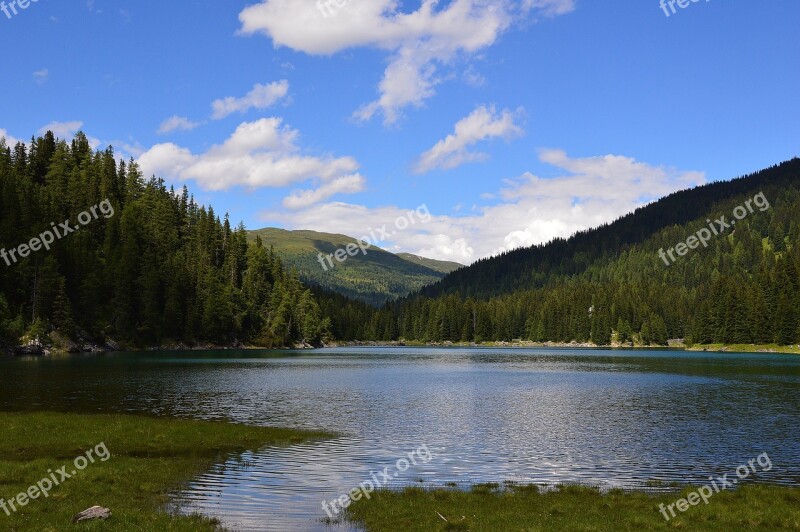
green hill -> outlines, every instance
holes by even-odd
[[[294,231],[272,228],[249,231],[249,239],[254,240],[258,235],[267,247],[272,246],[277,254],[289,265],[294,266],[304,282],[374,305],[380,305],[388,301],[392,301],[440,280],[449,272],[463,266],[455,263],[435,261],[408,254],[396,255],[377,247],[368,248],[366,254],[359,251],[341,263],[334,259],[332,268],[329,261],[320,262],[319,255],[327,256],[350,245],[358,245],[358,240],[345,235],[324,233],[304,230]]]
[[[440,261],[419,256],[408,253],[399,253],[398,256],[410,262],[420,265],[445,274],[453,273],[452,272],[464,267],[462,264],[449,261]]]

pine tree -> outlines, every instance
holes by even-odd
[[[658,345],[668,345],[668,333],[666,325],[662,317],[657,314],[651,314],[649,319],[650,327],[651,343]]]
[[[68,338],[73,338],[75,335],[75,324],[73,319],[72,308],[69,298],[66,292],[65,282],[64,278],[60,278],[58,285],[58,292],[53,305],[53,322],[57,331],[63,334]]]

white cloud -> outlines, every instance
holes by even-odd
[[[261,110],[268,108],[287,95],[289,88],[289,84],[287,80],[283,80],[267,84],[256,84],[251,91],[241,98],[231,97],[215,100],[212,104],[213,111],[212,118],[218,120],[226,117],[236,112],[243,113],[253,108]]]
[[[175,115],[163,121],[158,130],[158,134],[163,134],[178,130],[183,131],[190,131],[198,127],[201,123],[192,121],[185,117]]]
[[[454,133],[441,140],[432,148],[421,155],[415,166],[415,173],[426,173],[436,168],[449,169],[455,168],[465,163],[484,160],[489,157],[486,153],[470,151],[469,147],[487,139],[498,138],[508,139],[524,133],[522,129],[514,123],[514,115],[510,110],[505,110],[498,114],[493,106],[489,107],[481,106],[476,109],[468,116],[456,123]]]
[[[487,81],[484,75],[483,75],[476,69],[474,65],[470,64],[462,74],[462,78],[464,82],[471,86],[476,87],[482,87],[486,85]]]
[[[80,130],[83,125],[83,121],[76,121],[62,122],[54,121],[44,126],[43,126],[38,130],[38,134],[42,135],[49,131],[50,131],[57,137],[68,140],[72,138],[76,132]]]
[[[180,147],[173,143],[166,143],[162,144],[157,144],[141,154],[138,159],[139,164],[144,176],[148,177],[153,176],[168,178],[181,178],[181,174],[194,163],[196,158],[188,149]]]
[[[46,68],[33,72],[34,79],[37,84],[42,85],[47,82],[49,75],[49,70]]]
[[[555,16],[569,13],[575,10],[575,0],[524,0],[523,7],[526,10],[538,10],[545,16]]]
[[[17,144],[19,140],[10,134],[6,129],[0,128],[0,138],[5,138],[7,147],[12,147]]]
[[[47,131],[51,131],[55,137],[65,140],[72,140],[77,132],[82,130],[84,123],[81,121],[72,121],[64,122],[54,121],[42,127],[36,132],[40,135],[44,135]],[[103,144],[99,139],[87,135],[87,139],[91,148],[96,149]]]
[[[547,242],[556,237],[569,237],[577,231],[594,227],[610,222],[646,203],[678,190],[702,184],[706,181],[704,173],[683,171],[645,164],[628,157],[612,155],[584,158],[571,158],[561,150],[545,150],[540,153],[541,160],[562,170],[563,176],[544,179],[528,173],[507,182],[506,186],[496,193],[501,203],[477,207],[470,216],[435,215],[428,223],[412,225],[408,229],[396,232],[386,247],[394,251],[406,251],[430,258],[468,263],[511,249]],[[342,203],[328,203],[290,213],[271,215],[271,219],[295,229],[310,229],[346,234],[357,237],[386,223],[390,228],[395,220],[409,211],[395,207],[370,208]]]
[[[528,0],[522,8],[512,1],[454,0],[446,4],[433,0],[423,0],[418,10],[407,13],[400,11],[401,3],[396,0],[351,1],[335,11],[334,17],[325,17],[315,2],[291,0],[264,0],[240,12],[241,34],[261,33],[270,37],[275,45],[314,55],[329,55],[348,49],[363,47],[374,47],[387,51],[389,63],[380,82],[378,99],[363,106],[353,114],[357,119],[368,120],[381,111],[387,124],[395,123],[406,106],[420,106],[435,93],[435,87],[441,82],[436,70],[458,59],[469,57],[494,44],[500,35],[510,27],[515,18],[529,17],[541,12],[548,14],[564,13],[573,2],[565,0]]]
[[[257,121],[242,123],[224,143],[213,146],[203,154],[193,154],[190,150],[171,143],[157,144],[138,157],[145,174],[184,180],[194,180],[205,190],[225,190],[235,186],[242,186],[250,188],[271,187],[282,187],[314,179],[326,182],[352,174],[360,167],[353,157],[318,157],[302,155],[297,143],[300,132],[282,124],[281,118],[265,118]]]
[[[315,189],[308,190],[296,191],[283,200],[283,205],[290,209],[299,209],[309,207],[327,199],[337,194],[352,194],[363,191],[366,183],[365,178],[359,174],[354,174],[337,178]]]

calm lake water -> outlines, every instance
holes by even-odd
[[[754,475],[754,480],[800,486],[800,356],[764,354],[713,354],[672,351],[529,349],[340,348],[319,351],[144,353],[27,360],[0,358],[0,408],[4,410],[57,410],[83,412],[134,412],[207,419],[226,419],[252,424],[329,430],[343,437],[280,449],[268,448],[230,457],[174,497],[183,511],[199,511],[219,518],[225,525],[238,530],[350,530],[349,525],[325,526],[321,502],[344,494],[387,466],[394,472],[397,460],[425,444],[433,456],[429,463],[418,462],[391,482],[391,486],[513,481],[548,485],[573,481],[606,487],[640,488],[650,481],[704,483],[710,475],[732,474],[738,466],[766,451],[774,465],[771,471]]]

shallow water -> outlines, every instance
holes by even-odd
[[[238,530],[347,530],[349,525],[325,526],[322,502],[346,493],[386,467],[394,474],[396,462],[424,444],[431,454],[427,464],[421,458],[388,484],[392,486],[511,481],[543,484],[577,482],[607,487],[639,488],[652,481],[705,483],[710,475],[732,474],[736,467],[766,451],[774,467],[752,476],[752,480],[800,486],[800,357],[787,355],[690,353],[677,351],[526,349],[343,348],[309,352],[238,352],[144,353],[28,360],[0,359],[0,409],[9,410],[39,409],[140,412],[208,419],[226,419],[262,425],[320,429],[341,433],[343,437],[284,448],[269,448],[231,457],[175,496],[183,511],[201,511]]]

